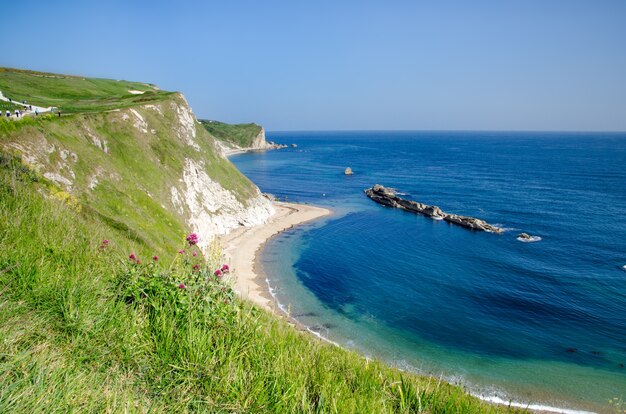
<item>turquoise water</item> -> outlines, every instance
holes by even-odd
[[[609,412],[608,399],[626,396],[626,271],[621,267],[626,265],[626,134],[429,132],[268,133],[275,142],[298,143],[298,148],[238,155],[230,159],[264,191],[292,201],[328,206],[336,212],[332,217],[286,232],[271,240],[263,251],[262,262],[277,300],[283,307],[313,331],[334,342],[408,370],[436,375],[463,384],[476,395],[570,409]],[[365,197],[362,190],[376,183],[395,188],[409,198],[436,205],[449,212],[479,217],[509,229],[502,235],[476,232],[378,205]],[[521,243],[515,236],[522,231],[541,237],[538,243]],[[348,165],[356,172],[353,176],[342,175]]]

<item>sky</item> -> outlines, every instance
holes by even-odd
[[[626,131],[626,0],[433,1],[271,1],[130,1],[45,1],[10,1],[0,7],[0,66],[155,83],[163,89],[183,92],[198,117],[234,123],[255,121],[270,130],[535,130]]]

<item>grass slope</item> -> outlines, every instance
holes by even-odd
[[[166,98],[173,93],[159,90],[152,85],[143,83],[93,78],[86,78],[77,76],[61,75],[7,68],[0,68],[0,89],[6,97],[20,102],[25,100],[29,103],[41,106],[52,106],[60,108],[64,112],[89,112],[109,110],[127,107],[138,104],[158,102]],[[132,94],[128,91],[142,91],[144,94]]]
[[[155,251],[132,240],[125,231],[112,227],[95,216],[83,213],[66,201],[50,197],[51,185],[10,156],[0,158],[0,302],[0,412],[36,413],[95,412],[292,412],[380,413],[387,412],[470,413],[507,413],[507,408],[491,406],[465,394],[461,389],[433,379],[403,373],[300,333],[278,318],[240,301],[195,302],[190,285],[192,257],[176,262],[177,254],[166,254],[153,264],[131,265],[126,258],[131,250],[147,262]],[[189,294],[172,284],[155,290],[152,282],[167,273],[171,279],[188,283]],[[140,293],[131,301],[124,287],[136,276],[133,282]],[[111,241],[104,250],[99,247],[105,237]],[[199,262],[210,271],[216,264]]]
[[[251,147],[253,141],[261,131],[262,127],[254,123],[242,124],[229,124],[216,121],[204,120],[200,120],[203,127],[215,138],[221,141],[233,144],[242,148],[246,148]]]
[[[219,250],[206,257],[190,255],[191,246],[183,255],[176,252],[183,246],[184,219],[168,202],[167,189],[179,177],[182,161],[187,157],[201,157],[210,167],[212,177],[244,198],[254,187],[224,159],[216,156],[210,134],[198,132],[199,153],[176,140],[176,107],[183,98],[173,94],[162,102],[161,113],[137,106],[132,107],[156,132],[143,132],[131,110],[83,113],[59,118],[46,116],[0,123],[0,412],[35,413],[98,412],[305,412],[370,413],[396,412],[461,413],[508,413],[508,408],[491,406],[465,394],[463,390],[436,380],[397,371],[380,363],[321,342],[292,328],[284,321],[234,297],[229,287],[213,275]],[[71,189],[60,187],[41,175],[46,171],[72,178]],[[57,75],[47,75],[41,79],[52,79],[45,96],[65,95],[55,88]],[[140,265],[128,259],[130,251],[143,260]],[[94,176],[99,184],[90,189]],[[78,108],[83,104],[67,101]]]

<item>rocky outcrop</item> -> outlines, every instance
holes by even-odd
[[[403,199],[397,196],[394,190],[377,184],[370,188],[365,190],[365,193],[369,198],[378,203],[389,207],[398,208],[411,212],[424,215],[437,220],[443,220],[460,226],[468,229],[496,233],[502,233],[503,229],[476,218],[447,213],[443,211],[437,206],[428,205],[410,200]]]
[[[349,167],[347,167],[344,171],[344,175],[353,175],[353,172],[351,168]]]
[[[279,144],[272,141],[266,141],[265,131],[262,127],[261,130],[257,136],[254,139],[251,146],[247,148],[242,148],[242,150],[269,150],[286,148],[288,146],[285,144]]]

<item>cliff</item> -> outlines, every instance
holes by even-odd
[[[224,155],[240,152],[249,151],[258,151],[284,148],[288,146],[267,141],[264,128],[254,123],[246,124],[228,124],[216,121],[208,120],[200,120],[200,122],[209,134],[216,139]]]
[[[261,195],[257,187],[238,171],[224,156],[220,144],[200,125],[182,94],[159,91],[150,85],[108,80],[81,78],[4,69],[0,74],[0,88],[10,89],[4,94],[16,100],[32,100],[33,91],[38,89],[36,102],[59,107],[63,112],[62,116],[46,115],[15,121],[5,121],[0,136],[0,151],[19,156],[25,164],[57,187],[59,191],[77,200],[81,206],[120,228],[132,229],[137,239],[148,245],[163,245],[165,241],[177,244],[183,232],[194,231],[203,234],[200,247],[206,248],[211,236],[225,233],[236,227],[263,223],[275,212],[271,203]],[[74,97],[59,96],[59,91],[70,81]],[[140,85],[154,92],[140,99],[146,92],[139,91]],[[110,90],[122,90],[118,95]],[[94,84],[100,88],[94,93]]]

